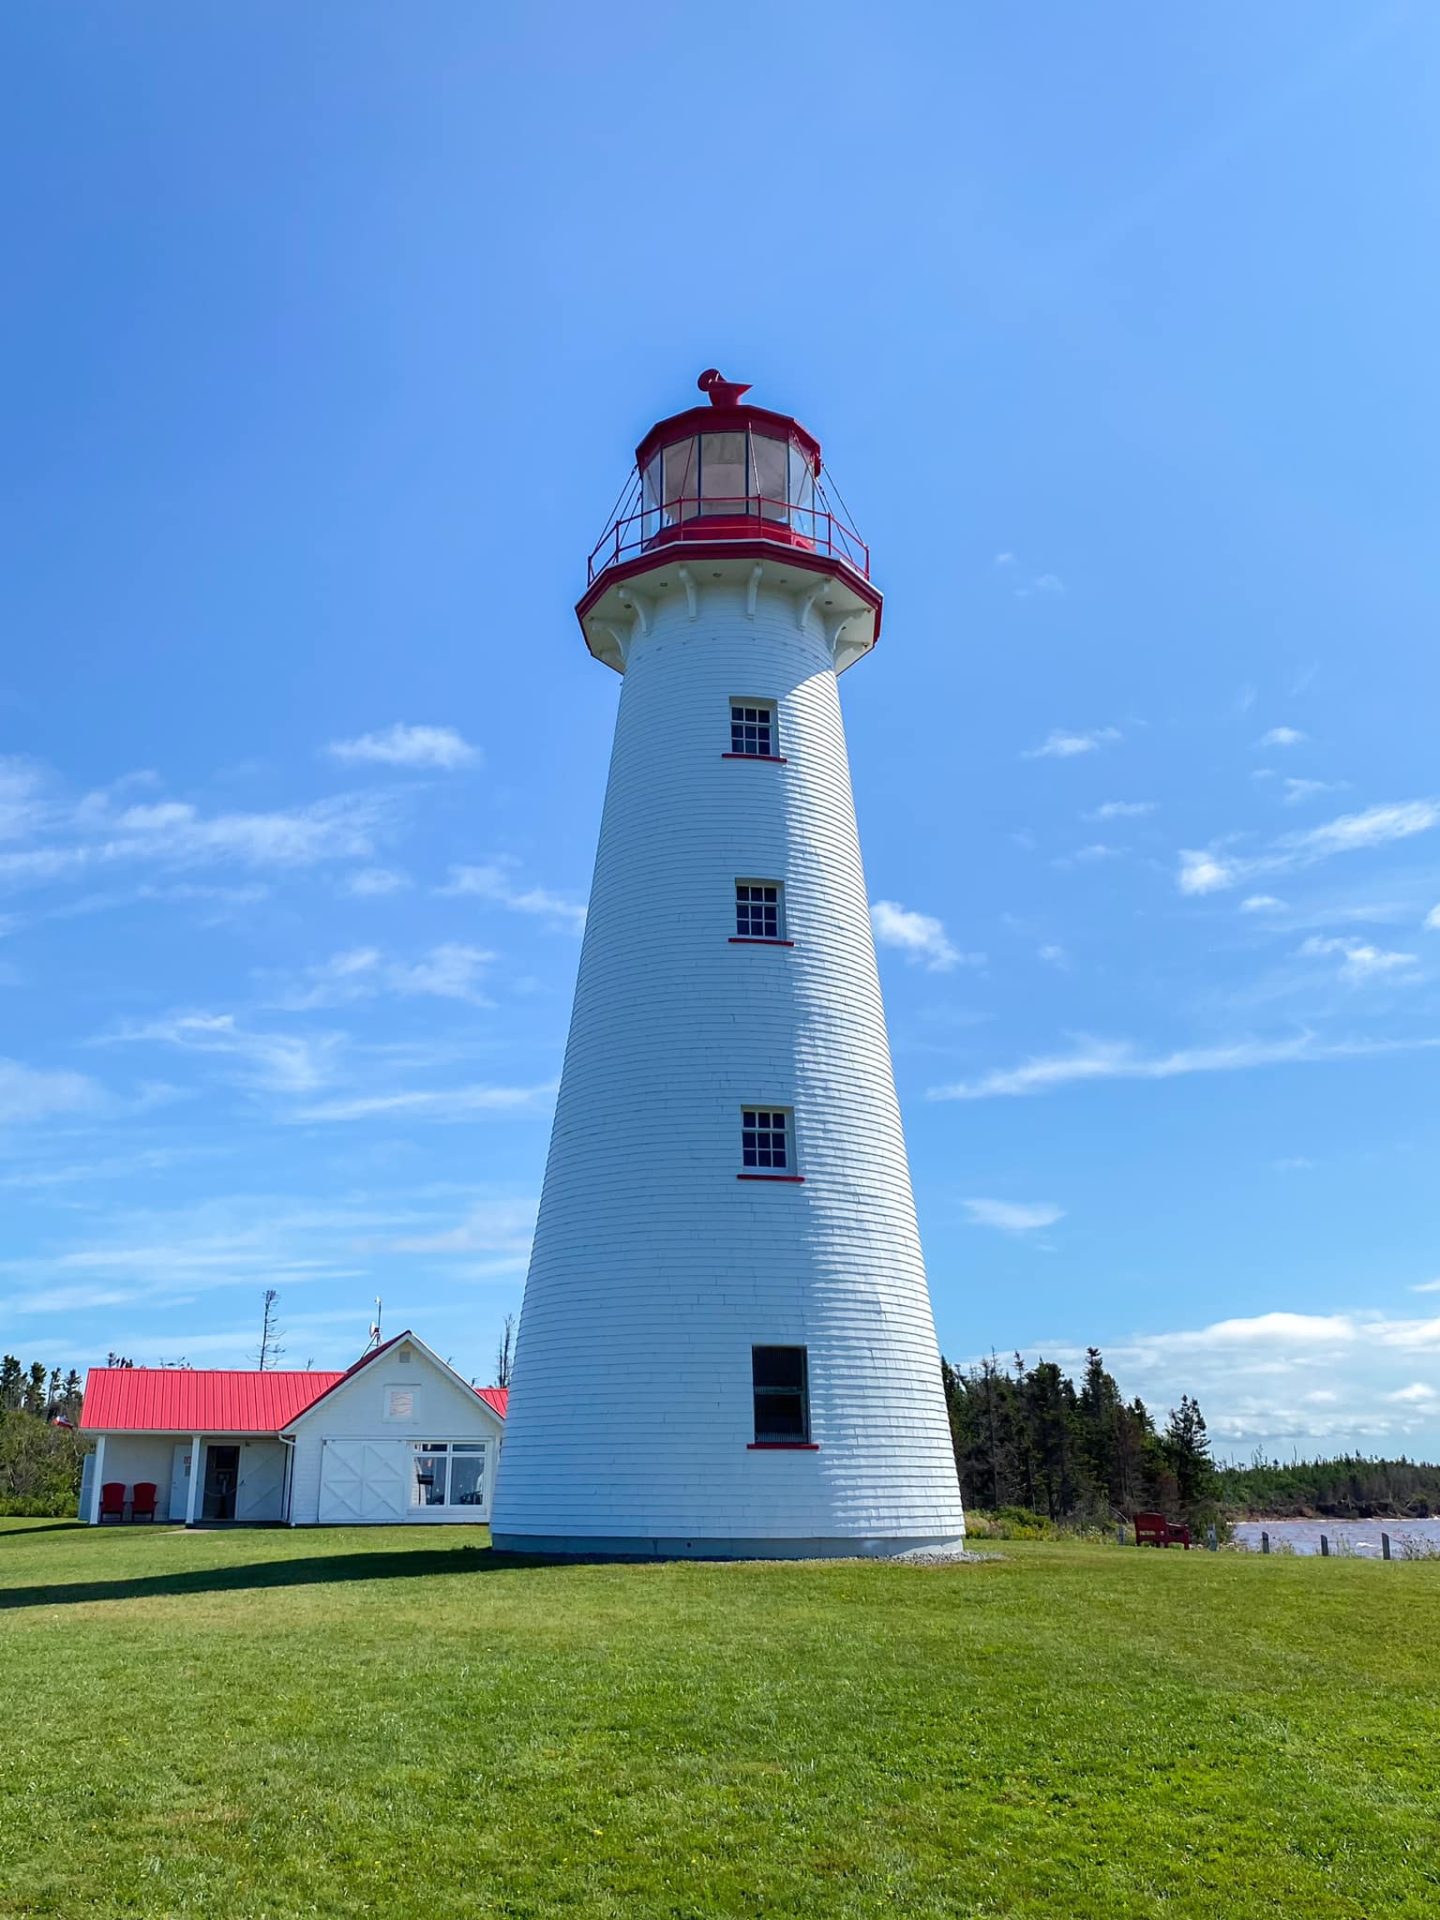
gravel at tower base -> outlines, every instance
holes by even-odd
[[[818,443],[797,421],[751,404],[713,369],[700,379],[709,402],[657,424],[640,445],[632,487],[595,554],[577,614],[590,651],[623,677],[587,925],[519,1334],[494,1514],[494,1545],[501,1552],[774,1558],[885,1555],[962,1546],[964,1525],[874,950],[837,679],[875,645],[882,611],[865,547],[826,499]]]

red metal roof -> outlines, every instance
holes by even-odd
[[[80,1427],[85,1430],[196,1433],[280,1432],[351,1375],[406,1338],[415,1338],[407,1332],[370,1351],[345,1372],[105,1368],[91,1368],[87,1377]],[[474,1391],[502,1420],[507,1414],[508,1388],[484,1387]]]
[[[89,1430],[236,1433],[280,1431],[321,1394],[346,1377],[340,1372],[113,1368],[91,1368],[87,1378],[80,1426]]]

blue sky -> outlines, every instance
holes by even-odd
[[[714,363],[817,431],[888,595],[883,645],[843,683],[858,806],[940,1339],[951,1356],[1105,1348],[1125,1387],[1163,1404],[1196,1389],[1223,1447],[1440,1449],[1440,697],[1434,103],[1440,20],[1424,7],[731,7],[722,25],[689,10],[463,3],[76,7],[12,0],[0,24],[5,434],[0,447],[0,1345],[67,1365],[105,1355],[243,1362],[267,1283],[280,1287],[290,1363],[348,1361],[364,1337],[372,1296],[481,1379],[521,1287],[567,1018],[619,682],[585,655],[571,608],[637,437]]]

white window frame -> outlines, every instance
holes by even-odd
[[[766,940],[783,941],[786,937],[785,890],[784,883],[773,879],[737,877],[735,881],[735,938],[739,940]],[[741,902],[738,891],[742,888],[773,888],[775,892],[775,931],[771,933],[741,932],[740,920],[742,904],[746,907],[753,928],[753,916],[758,913],[763,917],[766,903]]]
[[[774,759],[781,757],[778,704],[775,700],[732,695],[728,703],[731,729],[729,750],[732,757]],[[767,727],[769,739],[768,751],[761,753],[736,744],[737,727],[743,739],[746,728],[758,728],[763,725]],[[741,712],[752,711],[758,716],[755,720],[737,719],[737,710]]]
[[[411,1510],[423,1512],[466,1514],[489,1508],[493,1465],[491,1449],[495,1443],[489,1438],[477,1439],[467,1437],[452,1439],[417,1439],[411,1442],[410,1503]],[[455,1503],[451,1498],[451,1464],[456,1451],[480,1455],[480,1473],[477,1488],[480,1497],[474,1501]],[[442,1462],[445,1476],[445,1498],[443,1502],[429,1503],[416,1498],[420,1484],[415,1472],[416,1464],[422,1458]]]

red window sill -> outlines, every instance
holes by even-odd
[[[747,1443],[747,1450],[776,1451],[820,1451],[818,1443],[778,1441]]]
[[[721,757],[728,760],[737,760],[758,761],[773,764],[788,764],[786,756],[765,755],[724,752]]]
[[[764,937],[742,936],[730,936],[728,943],[733,944],[753,944],[793,948],[795,943],[792,939],[773,939]]]
[[[805,1177],[779,1173],[755,1172],[742,1172],[736,1175],[737,1180],[779,1183],[803,1184]]]

